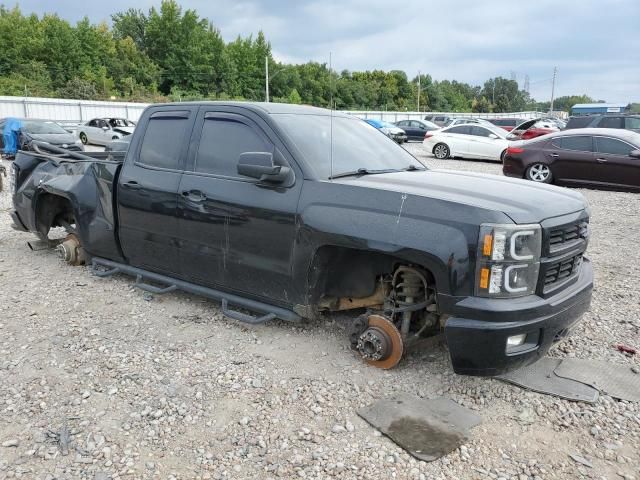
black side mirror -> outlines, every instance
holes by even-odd
[[[285,166],[275,165],[273,161],[273,154],[269,152],[245,152],[240,155],[237,167],[238,174],[258,179],[262,181],[273,183],[281,183],[289,176],[290,168]]]
[[[640,158],[640,149],[634,149],[636,150],[632,150],[629,154],[629,156],[636,158]]]

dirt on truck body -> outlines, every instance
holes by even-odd
[[[293,322],[320,312],[361,309],[367,312],[354,320],[349,332],[351,344],[369,364],[388,369],[399,363],[406,348],[444,333],[456,373],[491,376],[536,361],[577,322],[590,305],[592,285],[591,264],[584,256],[588,241],[589,209],[582,195],[559,188],[500,177],[428,169],[383,134],[357,118],[313,107],[225,102],[200,102],[150,106],[143,114],[123,160],[110,155],[20,152],[11,168],[14,228],[35,233],[48,242],[57,244],[61,255],[72,264],[89,262],[100,276],[120,272],[136,276],[136,286],[158,294],[178,289],[221,300],[225,315],[254,324],[277,318]],[[55,241],[48,235],[53,226],[66,229],[67,237]]]

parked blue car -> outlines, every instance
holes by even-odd
[[[370,119],[366,119],[365,121],[374,127],[378,129],[383,133],[398,143],[401,144],[407,141],[408,138],[406,132],[400,128],[388,122],[380,120]]]

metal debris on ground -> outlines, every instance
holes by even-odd
[[[574,401],[582,401],[590,403],[595,403],[599,397],[598,390],[581,382],[574,379],[566,378],[561,378],[554,373],[563,360],[548,357],[544,357],[535,363],[526,367],[498,376],[497,379],[540,393],[547,394]]]
[[[481,418],[475,413],[446,398],[422,399],[409,394],[401,393],[360,409],[357,413],[362,418],[416,458],[425,461],[433,461],[455,450],[467,440],[470,429],[481,423]]]
[[[69,448],[71,441],[71,434],[65,423],[58,432],[50,430],[46,434],[57,443],[62,455],[65,456],[69,454]]]
[[[583,465],[589,468],[593,468],[593,464],[590,461],[583,457],[579,455],[575,454],[569,454],[569,455],[574,461]]]
[[[555,374],[559,377],[570,379],[589,385],[612,397],[622,400],[640,402],[640,376],[634,373],[630,366],[595,360],[585,359],[569,358],[563,360],[555,370]]]
[[[633,355],[637,353],[637,349],[623,344],[618,344],[617,343],[616,348],[619,352],[631,355]]]

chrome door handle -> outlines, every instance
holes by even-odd
[[[607,163],[608,160],[605,158],[598,158],[595,160],[599,163]]]
[[[559,157],[559,154],[554,153],[550,153],[549,156],[555,158]]]

